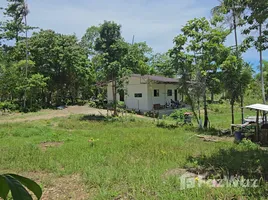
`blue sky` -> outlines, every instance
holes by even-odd
[[[28,0],[30,12],[28,19],[30,25],[39,27],[45,29],[51,29],[64,34],[76,34],[79,39],[85,32],[88,27],[102,23],[105,20],[112,20],[122,25],[122,35],[127,41],[131,42],[133,35],[135,35],[135,42],[141,42],[146,41],[148,45],[152,47],[155,52],[165,52],[173,46],[172,42],[174,37],[179,34],[182,27],[188,20],[204,16],[210,18],[210,11],[214,6],[218,5],[218,0],[147,0],[74,0]],[[256,65],[258,60],[258,54],[253,48],[244,55],[245,60]],[[233,45],[233,37],[230,36],[227,41],[227,45]],[[6,5],[6,0],[0,0],[0,7]],[[268,60],[268,51],[264,52],[264,59]],[[4,17],[0,16],[0,20]]]

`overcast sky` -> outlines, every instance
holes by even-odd
[[[105,20],[112,20],[122,25],[122,36],[130,43],[134,34],[135,36],[135,42],[141,42],[145,41],[149,46],[153,48],[154,52],[165,52],[173,46],[172,42],[174,37],[179,34],[182,27],[188,20],[200,17],[211,17],[210,12],[211,8],[218,5],[218,0],[144,0],[27,0],[30,11],[28,18],[29,25],[39,27],[43,29],[52,29],[59,33],[68,34],[76,34],[79,39],[85,32],[87,28],[93,25],[98,25]],[[243,57],[249,62],[253,62],[256,66],[258,59],[258,53],[253,49],[247,52]],[[233,45],[233,37],[229,37],[227,41],[227,45]],[[4,7],[7,0],[0,0],[0,7]],[[268,52],[264,52],[264,59],[268,60]],[[0,15],[0,20],[4,18]]]

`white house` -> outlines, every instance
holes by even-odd
[[[117,95],[117,100],[125,102],[126,107],[129,109],[133,109],[143,111],[148,111],[156,109],[163,107],[168,104],[170,104],[171,100],[175,101],[179,100],[179,96],[177,88],[178,88],[178,81],[177,79],[160,76],[144,75],[134,74],[129,77],[127,82],[124,87],[124,91]],[[109,83],[107,89],[107,98],[108,102],[113,102],[112,83]]]

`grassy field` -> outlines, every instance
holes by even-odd
[[[196,136],[197,132],[191,127],[185,127],[173,129],[158,128],[153,120],[140,119],[133,117],[129,117],[122,119],[105,119],[98,117],[76,115],[65,118],[59,118],[21,123],[2,124],[0,131],[0,172],[16,172],[32,178],[42,185],[44,192],[44,199],[256,199],[267,198],[268,191],[264,183],[258,188],[228,187],[211,188],[207,186],[197,187],[190,189],[181,190],[182,183],[180,177],[188,170],[197,173],[210,172],[210,177],[219,177],[225,174],[234,175],[242,175],[247,178],[265,179],[268,171],[267,152],[260,149],[252,143],[234,144],[230,138],[216,138],[216,142],[204,141]]]

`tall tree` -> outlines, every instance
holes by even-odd
[[[100,32],[99,36],[96,41],[95,48],[99,55],[98,56],[100,61],[99,72],[103,74],[103,78],[107,81],[112,81],[113,101],[114,115],[117,115],[117,93],[124,81],[122,79],[127,73],[126,67],[122,65],[124,60],[124,58],[128,51],[128,47],[127,43],[123,41],[121,34],[121,26],[113,22],[109,21],[105,21],[100,27]]]
[[[215,7],[212,9],[212,13],[214,17],[219,19],[219,16],[222,16],[222,20],[223,24],[227,24],[229,26],[230,30],[234,32],[235,48],[235,55],[237,58],[237,62],[241,60],[239,58],[241,54],[239,47],[238,40],[238,28],[244,25],[245,23],[243,19],[245,9],[244,0],[220,0],[220,5]],[[243,96],[241,96],[241,112],[242,124],[243,122],[244,117],[243,104]],[[237,67],[241,66],[241,63],[234,63],[239,66]]]
[[[80,44],[86,51],[89,56],[92,56],[96,54],[95,49],[96,41],[98,37],[99,39],[100,30],[99,32],[100,27],[94,26],[90,26],[86,31],[86,32],[81,39]]]
[[[33,27],[28,27],[25,21],[24,22],[24,18],[29,12],[28,8],[26,4],[25,0],[7,0],[8,4],[6,8],[5,9],[4,15],[7,17],[7,21],[3,22],[2,28],[4,33],[3,32],[3,37],[8,40],[13,40],[14,38],[17,43],[22,37],[23,38],[25,38],[20,35],[26,31],[26,29],[30,29]]]
[[[176,71],[172,65],[172,61],[168,54],[166,53],[160,54],[162,53],[158,53],[154,55],[153,55],[151,59],[150,64],[153,69],[155,69],[155,73],[158,74],[168,77],[173,77],[175,76],[177,72]]]
[[[221,66],[221,69],[223,73],[223,80],[225,89],[230,100],[231,107],[232,123],[233,125],[234,123],[234,105],[237,100],[239,100],[239,96],[240,98],[242,92],[244,94],[251,80],[252,74],[252,69],[248,64],[243,62],[244,61],[237,61],[237,56],[236,58],[235,52],[230,52],[230,54]],[[242,66],[238,66],[236,63],[238,62],[243,63]],[[243,60],[241,58],[241,57],[239,59]],[[240,86],[242,85],[243,87]]]
[[[192,77],[195,71],[194,60],[193,56],[188,54],[186,50],[185,51],[185,46],[187,42],[187,37],[181,34],[181,35],[176,36],[173,41],[174,45],[174,46],[169,52],[172,64],[172,65],[174,69],[180,77],[179,85],[179,89],[182,93],[186,95],[188,103],[190,104],[192,111],[197,122],[199,125],[199,119],[196,113],[195,108],[195,98],[196,94],[192,93],[193,89],[193,85],[191,84],[193,79]]]
[[[247,6],[250,10],[249,15],[245,16],[245,18],[249,25],[244,31],[244,34],[249,34],[250,32],[258,30],[258,36],[255,41],[254,44],[256,48],[259,53],[260,68],[261,82],[262,95],[263,103],[265,104],[266,102],[265,89],[263,71],[263,51],[267,49],[268,47],[268,32],[266,28],[268,27],[268,19],[267,21],[268,15],[268,1],[266,0],[257,0],[259,1],[252,0],[249,0],[245,1]]]
[[[124,64],[131,72],[136,74],[140,74],[144,75],[145,74],[149,74],[150,72],[149,60],[149,56],[152,52],[152,49],[144,42],[139,42],[141,43],[128,44],[128,48],[127,53],[124,58]]]
[[[88,86],[91,82],[91,67],[85,50],[80,45],[75,35],[62,35],[50,30],[42,30],[37,33],[33,33],[33,36],[29,40],[29,50],[30,54],[29,59],[35,62],[34,73],[39,73],[45,77],[49,77],[47,88],[47,92],[43,92],[43,97],[47,104],[58,104],[58,105],[70,100],[74,103],[79,96],[81,96],[81,90],[86,91],[82,88]],[[15,60],[19,60],[23,59],[26,46],[24,42],[19,42],[16,46],[13,58]]]
[[[217,73],[217,69],[219,65],[224,59],[224,55],[223,53],[225,48],[223,44],[229,32],[222,29],[215,28],[211,25],[209,21],[204,18],[199,19],[195,19],[188,21],[186,25],[182,29],[183,34],[188,38],[188,45],[186,48],[189,53],[191,52],[195,55],[197,66],[196,64],[197,70],[196,68],[198,74],[199,72],[202,76],[201,80],[203,81],[203,92],[204,114],[204,128],[207,128],[209,120],[208,118],[207,99],[207,93],[208,85],[213,83],[213,79],[211,76],[216,73]]]

